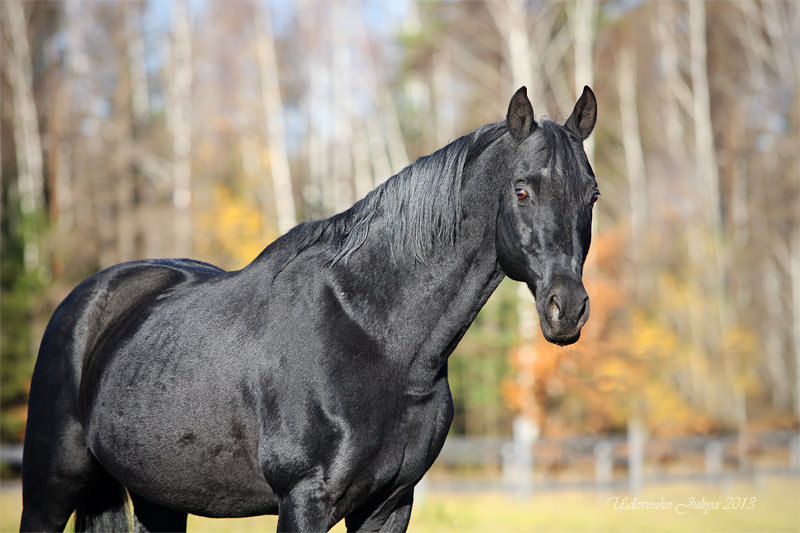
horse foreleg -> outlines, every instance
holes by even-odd
[[[330,498],[324,489],[321,481],[309,481],[299,482],[286,496],[279,499],[279,516],[277,528],[277,532],[319,532],[326,531],[332,527]]]
[[[413,489],[410,489],[397,499],[381,501],[377,504],[363,506],[347,516],[345,520],[348,532],[353,531],[365,532],[369,531],[392,532],[406,532],[410,518],[413,502]]]
[[[410,489],[397,503],[394,509],[389,517],[380,528],[380,532],[406,532],[410,519],[413,503],[413,489]]]
[[[134,506],[135,528],[135,533],[174,532],[186,532],[188,513],[173,510],[157,505],[133,493],[129,493]]]

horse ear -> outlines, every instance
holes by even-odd
[[[515,139],[519,141],[523,140],[528,137],[537,126],[534,118],[532,106],[527,96],[527,91],[525,86],[521,86],[513,96],[510,102],[507,114],[507,125],[510,132]]]
[[[582,141],[588,138],[592,131],[595,125],[597,116],[597,104],[595,96],[590,87],[585,86],[582,94],[576,104],[572,113],[565,123],[565,128],[579,137]]]

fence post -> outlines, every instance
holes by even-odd
[[[643,482],[644,450],[646,435],[645,427],[641,419],[637,417],[633,417],[629,420],[628,427],[628,463],[629,491],[631,495],[637,496],[641,494]]]
[[[428,492],[428,485],[427,476],[423,476],[421,480],[417,484],[414,489],[414,503],[420,505],[424,503],[427,498]]]
[[[790,445],[790,468],[794,471],[800,471],[800,435],[794,435],[790,440],[789,447]]]
[[[526,499],[531,496],[533,489],[533,445],[538,435],[538,428],[536,424],[524,416],[519,416],[514,419],[512,427],[513,440],[510,447],[503,448],[503,474],[504,482],[511,485],[518,498]]]
[[[516,476],[516,467],[514,453],[514,441],[506,441],[501,448],[501,460],[502,482],[504,490],[508,493],[515,492]]]
[[[713,440],[705,444],[705,470],[707,478],[716,479],[722,474],[723,452],[723,446],[721,442],[717,440]]]
[[[598,487],[605,487],[609,486],[612,480],[613,461],[612,456],[612,445],[607,441],[600,441],[594,446],[595,464],[595,479]]]

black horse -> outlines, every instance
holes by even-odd
[[[506,120],[484,126],[405,168],[346,211],[327,219],[301,224],[273,242],[248,267],[232,273],[189,259],[136,261],[111,267],[82,282],[57,308],[44,334],[32,381],[24,453],[22,530],[62,530],[72,512],[77,510],[77,529],[128,530],[127,499],[130,494],[138,529],[185,532],[187,513],[213,517],[238,517],[278,513],[278,531],[325,531],[344,517],[348,530],[404,531],[408,525],[415,485],[436,459],[452,421],[453,409],[447,374],[448,357],[504,275],[528,284],[535,297],[544,338],[562,346],[576,341],[590,312],[581,274],[590,243],[592,208],[600,193],[582,145],[596,123],[596,99],[587,86],[564,126],[545,119],[537,124],[524,86],[511,99]]]

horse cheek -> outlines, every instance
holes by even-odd
[[[515,214],[505,216],[501,216],[498,222],[498,226],[496,250],[498,257],[498,261],[503,271],[507,276],[516,281],[525,281],[528,265],[523,252],[522,253],[523,239],[517,225],[510,223],[509,218],[513,217],[516,218]]]

